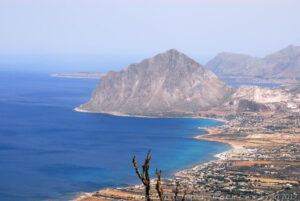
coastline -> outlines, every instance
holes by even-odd
[[[227,160],[231,155],[240,153],[241,151],[245,151],[245,148],[236,144],[232,141],[227,141],[215,138],[208,138],[206,137],[215,134],[214,128],[218,128],[220,126],[215,126],[213,127],[199,127],[196,129],[203,130],[207,133],[203,134],[194,136],[193,139],[208,141],[210,141],[222,143],[230,145],[231,148],[229,150],[223,151],[214,155],[214,157],[217,159],[213,160],[210,160],[206,162],[201,163],[190,168],[181,170],[173,174],[174,177],[183,177],[181,178],[188,177],[184,174],[190,170],[195,170],[214,162],[220,162],[224,160]],[[219,121],[218,119],[208,118],[211,120]],[[224,120],[223,122],[228,122]],[[79,201],[81,200],[77,200],[75,201]]]
[[[272,196],[278,193],[285,192],[289,193],[290,189],[294,192],[300,192],[300,180],[294,176],[299,175],[300,159],[300,142],[300,131],[300,112],[277,113],[273,112],[268,113],[264,112],[246,112],[233,114],[228,111],[222,115],[218,111],[210,115],[207,113],[199,114],[197,118],[216,117],[218,118],[209,118],[216,120],[219,118],[227,120],[224,124],[210,127],[197,127],[207,132],[206,133],[194,136],[194,139],[217,142],[227,144],[231,147],[225,151],[215,154],[213,159],[209,158],[207,162],[200,162],[197,164],[175,172],[171,178],[163,178],[162,183],[166,196],[174,196],[174,192],[177,180],[183,189],[188,192],[189,198],[195,200],[209,200],[213,197],[217,198],[212,200],[219,200],[220,196],[237,196],[241,198],[250,194],[257,197]],[[144,200],[144,189],[142,184],[138,184],[125,187],[117,187],[107,188],[91,193],[82,194],[74,201],[95,201],[118,200]],[[156,179],[152,179],[152,198],[158,198],[155,188]],[[264,170],[268,167],[268,171]]]
[[[228,123],[228,120],[227,120],[223,118],[217,118],[205,117],[194,115],[184,114],[186,115],[180,116],[173,116],[157,115],[153,116],[139,115],[135,115],[123,113],[117,112],[94,112],[86,110],[81,108],[81,104],[80,106],[74,108],[73,110],[77,112],[87,113],[96,114],[105,114],[115,116],[124,117],[128,117],[145,118],[183,118],[200,119],[205,119],[209,120],[218,121],[224,123]],[[204,127],[197,127],[203,130],[206,128]],[[213,126],[216,127],[218,126]]]
[[[219,134],[218,129],[217,131],[218,126],[214,126],[216,127],[198,127],[202,130],[206,131],[206,134],[205,134],[194,136],[194,139],[210,141],[218,142],[228,144],[233,148],[231,149],[239,149],[244,147],[239,143],[235,141],[226,140],[218,138],[212,137],[208,137],[217,134]]]
[[[73,110],[77,112],[87,113],[98,114],[106,114],[114,116],[125,117],[131,117],[146,118],[156,118],[154,117],[146,116],[134,115],[130,115],[118,112],[102,112],[104,113],[98,112],[93,112],[86,110],[83,109],[79,107],[74,108]]]
[[[194,139],[207,141],[211,141],[223,143],[230,145],[231,147],[229,150],[223,151],[214,155],[215,159],[210,160],[206,162],[202,162],[190,168],[180,170],[174,173],[173,176],[172,180],[178,177],[179,177],[183,178],[187,176],[181,173],[185,172],[184,173],[188,171],[197,169],[209,164],[213,162],[216,162],[226,160],[231,154],[235,154],[241,152],[239,151],[244,150],[244,148],[235,144],[234,142],[215,139],[206,138],[204,137],[209,136],[216,133],[212,131],[212,128],[217,128],[221,126],[219,125],[215,125],[217,126],[209,127],[197,127],[197,129],[202,130],[206,132],[205,134],[195,135],[197,136],[191,137]],[[113,189],[117,188],[115,187],[113,188],[105,188],[101,190],[93,192],[78,192],[80,195],[70,201],[94,201],[94,199],[90,199],[95,194],[96,194]],[[221,122],[228,123],[228,121],[224,119],[209,118],[199,117],[186,117],[184,118],[188,118],[207,119]],[[115,113],[105,113],[108,114],[117,116],[136,117],[151,118],[153,117],[141,116],[136,116],[121,114],[122,115]],[[91,113],[88,111],[86,111],[77,107],[78,108],[74,108],[75,111],[80,112]],[[136,184],[137,186],[141,184]],[[157,117],[155,118],[159,118],[161,117]],[[165,118],[167,117],[162,117]]]

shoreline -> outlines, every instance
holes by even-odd
[[[115,116],[120,117],[133,117],[140,118],[156,118],[154,119],[161,118],[183,118],[200,119],[204,119],[217,121],[225,123],[229,122],[228,121],[228,120],[220,118],[216,118],[204,117],[194,115],[190,116],[186,115],[180,116],[156,116],[137,115],[128,114],[124,113],[116,112],[92,112],[81,108],[81,104],[80,106],[74,108],[73,110],[77,112],[87,113],[96,114],[103,114]],[[216,127],[218,126],[213,126]],[[203,131],[202,127],[201,128]],[[197,128],[199,128],[198,126]]]
[[[217,198],[229,196],[241,196],[240,198],[247,195],[259,197],[279,195],[282,192],[300,192],[300,180],[294,175],[299,175],[300,157],[300,136],[300,124],[300,111],[290,111],[286,113],[279,113],[273,112],[267,113],[263,112],[257,113],[258,112],[229,113],[232,111],[227,110],[223,111],[211,111],[211,113],[204,112],[199,114],[196,118],[208,119],[207,116],[214,120],[218,118],[227,120],[224,124],[207,127],[197,127],[207,132],[190,137],[194,139],[217,142],[229,145],[226,149],[217,150],[213,156],[204,161],[194,160],[194,163],[180,169],[175,169],[171,177],[163,178],[164,191],[167,196],[174,196],[174,190],[176,187],[176,181],[180,182],[182,189],[188,191],[189,198],[196,200],[210,200],[211,196]],[[75,201],[95,201],[122,200],[144,200],[143,184],[135,184],[124,187],[109,187],[93,192],[80,194]],[[152,182],[152,196],[157,199],[158,195],[155,189],[156,178]],[[267,167],[269,171],[265,171]]]
[[[135,117],[146,118],[150,118],[146,116],[134,116],[122,113],[116,112],[93,112],[83,109],[79,106],[80,107],[75,107],[73,110],[77,112],[87,113],[96,114],[106,114],[115,116],[124,117]]]
[[[243,148],[243,146],[234,141],[220,139],[218,138],[209,138],[209,136],[214,135],[220,133],[216,131],[216,127],[217,128],[220,126],[215,126],[213,127],[200,127],[202,131],[203,130],[207,132],[207,133],[200,135],[194,136],[193,138],[195,139],[209,141],[224,143],[229,145],[233,148],[231,149],[238,149]]]
[[[217,142],[229,145],[231,147],[229,150],[223,151],[212,156],[215,157],[215,160],[210,160],[206,162],[203,162],[190,168],[185,169],[178,171],[173,174],[174,177],[187,177],[181,174],[184,172],[191,170],[197,169],[202,167],[208,164],[215,162],[220,162],[227,159],[229,155],[234,153],[235,154],[241,151],[242,149],[243,151],[246,149],[241,146],[238,146],[232,142],[230,141],[226,141],[218,139],[214,139],[206,138],[206,137],[215,133],[211,131],[212,129],[210,128],[216,128],[220,126],[215,126],[211,127],[197,127],[197,129],[202,130],[203,130],[207,133],[203,134],[194,136],[193,139],[208,141]],[[219,121],[219,120],[211,118],[208,119],[212,120]],[[228,122],[224,120],[223,122]],[[77,201],[81,201],[79,200],[74,200]]]
[[[170,179],[174,179],[177,177],[187,177],[183,175],[180,173],[187,171],[199,168],[206,165],[207,164],[224,160],[226,160],[228,154],[236,153],[240,151],[242,148],[244,151],[244,148],[240,146],[235,145],[233,142],[221,140],[213,140],[207,139],[203,136],[208,136],[215,133],[211,131],[211,128],[217,128],[221,125],[215,125],[217,126],[209,127],[197,127],[196,129],[205,131],[206,133],[198,135],[191,137],[194,139],[208,141],[212,141],[227,144],[231,147],[229,150],[226,150],[219,153],[213,155],[214,159],[204,162],[200,162],[200,163],[189,168],[187,168],[177,171],[171,175],[174,177]],[[94,192],[78,192],[78,194],[82,194],[69,201],[84,201],[95,193],[104,191],[117,188],[119,187],[108,187]],[[202,117],[198,117],[194,116],[196,117],[181,117],[184,118],[188,118],[205,119],[228,123],[228,121],[224,119],[208,118]],[[148,118],[152,118],[152,117],[142,116],[121,115],[110,113],[104,113],[107,114],[114,115],[114,116],[135,117]],[[74,108],[75,111],[80,112],[91,113],[89,112],[84,110],[77,107],[78,108]],[[169,118],[167,117],[153,117],[154,118]],[[136,184],[133,186],[139,185],[141,184]]]

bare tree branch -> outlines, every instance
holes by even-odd
[[[148,150],[146,158],[144,163],[142,166],[143,170],[141,175],[135,156],[133,157],[132,162],[134,166],[136,173],[143,184],[145,188],[145,200],[147,201],[151,201],[150,190],[151,185],[150,182],[149,169],[149,165],[151,158],[150,154],[151,150]],[[162,171],[157,169],[155,173],[157,176],[156,190],[158,194],[160,201],[164,201],[165,197],[164,198],[164,193],[163,189],[161,185],[161,179]],[[180,182],[176,181],[176,186],[174,198],[172,201],[177,201],[178,197],[179,189],[179,183]],[[185,198],[187,193],[185,190],[182,198],[181,201],[185,201]]]
[[[160,170],[159,172],[156,168],[157,181],[156,188],[158,195],[160,199],[160,201],[164,201],[164,196],[163,194],[164,192],[161,186],[161,177],[162,171]]]
[[[176,201],[177,199],[179,188],[179,183],[180,182],[176,181],[176,186],[175,193],[173,201]]]
[[[184,191],[184,194],[181,200],[181,201],[185,201],[185,198],[187,193],[188,192]]]
[[[136,161],[135,156],[134,156],[132,161],[133,163],[137,174],[140,179],[143,180],[143,178],[140,172]]]
[[[135,168],[137,174],[139,178],[145,187],[145,197],[146,201],[151,201],[150,196],[150,179],[148,171],[149,169],[149,165],[151,158],[150,154],[151,150],[148,150],[147,156],[145,160],[145,162],[142,166],[143,170],[143,175],[141,174],[135,158],[135,156],[134,156],[132,161]]]

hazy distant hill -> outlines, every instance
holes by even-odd
[[[142,61],[138,64],[134,63],[119,72],[110,71],[107,75],[103,76],[99,84],[94,91],[90,101],[77,108],[77,110],[82,111],[105,113],[141,115],[167,115],[192,113],[199,110],[209,108],[224,103],[233,92],[232,88],[217,79],[214,73],[179,51],[172,49],[163,53]]]
[[[253,57],[246,55],[230,53],[222,53],[218,55],[205,65],[218,75],[226,80],[226,78],[239,78],[237,77],[246,78],[263,78],[271,80],[272,79],[278,80],[279,79],[284,80],[282,79],[299,80],[300,82],[300,46],[295,46],[291,45],[286,48],[262,58]]]

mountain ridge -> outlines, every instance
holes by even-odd
[[[300,80],[300,46],[290,45],[285,48],[278,51],[270,54],[262,58],[249,56],[249,55],[233,53],[224,52],[219,54],[208,62],[204,65],[214,72],[220,77],[230,77],[236,78],[243,77],[262,78],[278,80],[283,79]]]

